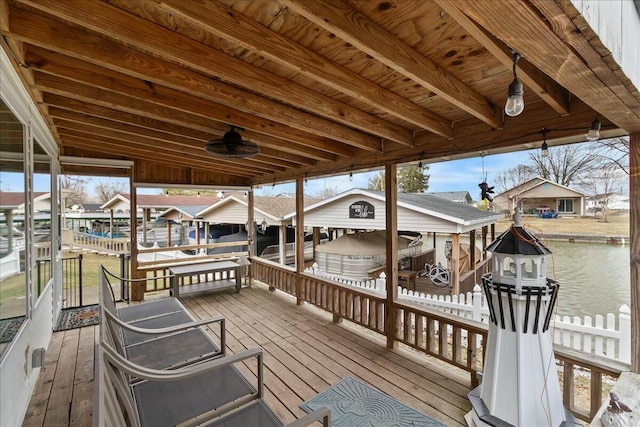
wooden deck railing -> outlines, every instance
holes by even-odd
[[[487,326],[478,322],[434,311],[408,303],[395,303],[393,309],[398,310],[398,321],[393,340],[404,344],[471,373],[471,384],[475,385],[477,381],[476,373],[482,371],[487,339]],[[563,367],[561,382],[564,405],[573,412],[575,416],[584,421],[591,421],[597,412],[608,389],[607,381],[603,381],[604,377],[617,378],[622,371],[630,369],[628,365],[556,346],[554,355]],[[334,314],[334,321],[347,319],[386,336],[385,320],[386,298],[374,293],[344,285],[303,272],[301,276],[301,298],[306,301]],[[252,273],[254,278],[267,284],[271,287],[296,296],[296,274],[295,269],[255,257],[252,260]],[[584,382],[586,376],[591,377],[588,381],[590,407],[585,409],[575,404],[574,393],[578,382]]]
[[[385,334],[385,311],[386,299],[378,294],[361,289],[357,289],[332,281],[319,278],[310,274],[302,274],[301,283],[301,290],[303,300],[332,313],[336,322],[346,319],[381,334]]]
[[[623,371],[628,371],[630,367],[626,364],[597,356],[587,354],[564,347],[554,346],[555,358],[561,363],[562,367],[561,385],[562,389],[564,406],[572,411],[575,416],[583,421],[590,422],[599,410],[603,402],[603,397],[607,396],[613,381],[603,381],[607,376],[611,380],[617,379]],[[577,405],[575,391],[579,388],[587,388],[589,392],[589,407],[585,408]]]
[[[62,235],[63,244],[72,247],[76,247],[102,252],[115,254],[128,253],[130,252],[130,240],[127,238],[111,238],[72,230],[64,229]]]
[[[477,372],[481,372],[483,368],[483,359],[487,337],[487,328],[484,324],[442,313],[438,313],[426,310],[422,307],[399,303],[396,306],[400,323],[395,339],[400,342],[453,365],[471,373],[471,381],[473,385],[477,384]]]

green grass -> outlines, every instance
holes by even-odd
[[[120,260],[118,257],[94,254],[92,253],[84,253],[82,261],[82,278],[83,288],[98,285],[98,266],[101,264],[111,272],[120,276]],[[22,273],[0,282],[0,306],[7,300],[25,295],[25,274]],[[65,252],[63,257],[67,258],[75,257],[79,254],[69,252]],[[64,288],[76,286],[75,281],[68,285],[66,283]],[[63,278],[67,272],[72,275],[73,271],[69,272],[63,271]]]

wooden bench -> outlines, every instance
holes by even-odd
[[[106,270],[100,267],[102,317],[100,327],[100,342],[96,347],[93,425],[99,427],[142,426],[207,425],[232,427],[257,426],[267,427],[285,425],[263,401],[263,358],[261,349],[248,350],[226,357],[223,337],[219,353],[210,355],[206,358],[200,357],[200,348],[209,349],[215,344],[201,328],[204,324],[219,323],[224,332],[224,318],[218,318],[167,325],[176,318],[174,309],[181,307],[173,302],[151,302],[125,308],[127,315],[138,318],[133,323],[150,322],[161,327],[150,329],[133,326],[120,318]],[[329,408],[321,408],[292,423],[287,427],[302,427],[320,421],[327,427],[331,424]],[[242,375],[237,366],[248,363],[255,358],[255,376],[252,383]],[[126,341],[124,331],[135,333],[133,343]],[[138,317],[143,313],[147,317]]]
[[[222,289],[231,287],[235,288],[236,292],[240,292],[241,286],[241,267],[238,263],[231,261],[216,261],[212,262],[200,263],[173,266],[169,268],[171,275],[171,292],[174,297],[179,297],[181,293],[206,291],[211,290]],[[185,279],[191,279],[195,277],[197,279],[195,283],[179,283]],[[206,280],[199,280],[202,276]]]

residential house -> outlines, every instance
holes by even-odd
[[[529,215],[538,215],[550,212],[565,216],[582,216],[586,214],[586,196],[583,192],[553,182],[544,178],[538,176],[522,184],[512,188],[499,194],[494,197],[493,206],[493,211],[509,214],[517,207],[522,214]]]

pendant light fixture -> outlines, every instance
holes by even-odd
[[[586,139],[589,141],[595,141],[599,139],[600,138],[600,134],[601,124],[600,120],[596,117],[593,121],[587,134],[586,135]]]
[[[224,134],[223,138],[210,140],[205,147],[205,150],[216,157],[233,158],[243,158],[252,157],[256,155],[260,152],[259,147],[253,142],[243,140],[237,130],[244,130],[244,129],[236,126],[230,125],[230,130]]]
[[[541,156],[544,157],[548,157],[549,153],[548,149],[548,145],[546,141],[546,136],[547,130],[543,128],[541,132],[542,132],[543,138],[543,143],[541,147]]]
[[[523,91],[523,83],[518,79],[516,71],[516,65],[521,56],[518,52],[513,51],[513,73],[514,79],[509,86],[507,100],[505,106],[505,113],[509,116],[517,116],[522,113],[524,108]]]

